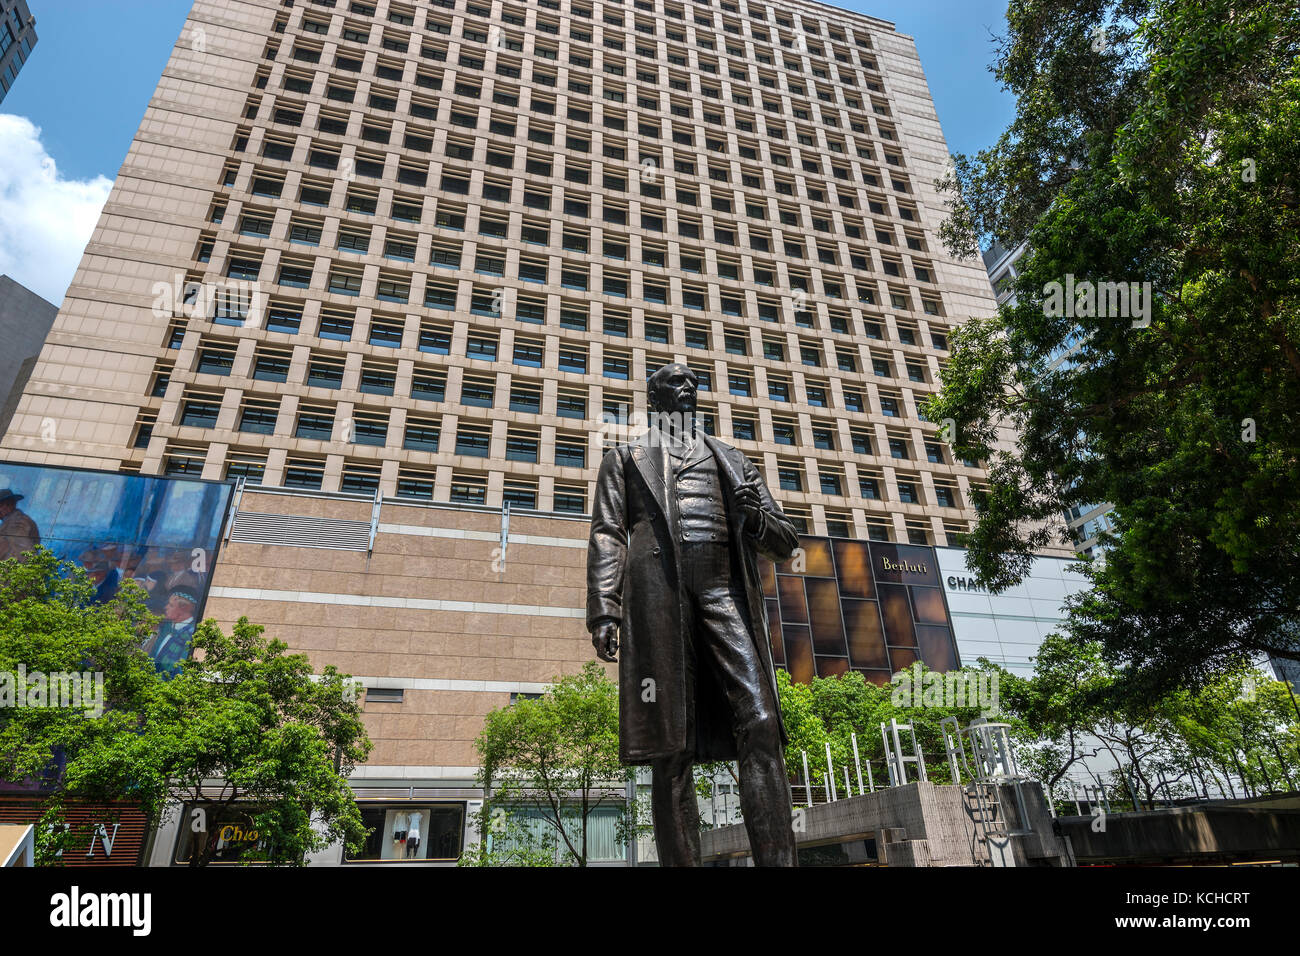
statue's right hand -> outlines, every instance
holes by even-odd
[[[618,622],[607,620],[599,623],[592,632],[592,642],[599,660],[616,663],[619,646],[618,629]]]

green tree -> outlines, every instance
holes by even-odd
[[[66,801],[125,801],[142,809],[152,821],[164,821],[180,802],[196,803],[202,811],[180,821],[195,834],[192,866],[210,863],[222,825],[234,822],[257,830],[261,841],[240,859],[301,866],[306,855],[341,839],[350,850],[359,850],[366,833],[346,778],[371,749],[350,682],[332,666],[315,676],[306,655],[288,655],[284,642],[262,639],[262,628],[241,617],[228,636],[212,620],[199,624],[192,643],[199,654],[169,680],[160,679],[141,646],[153,622],[138,588],[127,583],[109,604],[93,604],[94,588],[82,572],[43,550],[0,564],[0,670],[95,671],[102,674],[106,707],[99,715],[72,708],[6,708],[0,711],[0,779],[39,778],[52,790],[46,821],[59,836],[46,844],[47,855],[68,844],[58,824]]]
[[[622,782],[627,775],[618,758],[618,689],[595,661],[588,661],[580,672],[557,680],[540,699],[521,699],[488,714],[475,745],[480,757],[479,784],[484,788],[486,821],[497,808],[509,814],[519,807],[534,810],[550,827],[574,865],[587,866],[589,821],[597,807],[623,803]]]
[[[1184,684],[1202,681],[1260,653],[1300,660],[1300,457],[1296,454],[1300,420],[1300,14],[1292,0],[1012,0],[993,72],[1017,97],[1017,117],[995,146],[973,158],[958,157],[946,182],[952,212],[943,233],[953,252],[971,253],[980,239],[1030,243],[1016,282],[1017,304],[968,322],[956,334],[941,393],[925,409],[930,421],[950,420],[955,454],[989,462],[989,487],[977,499],[977,521],[968,540],[971,570],[996,592],[1019,580],[1068,507],[1112,501],[1119,532],[1106,559],[1088,569],[1094,589],[1072,598],[1068,635],[1126,666],[1117,675],[1134,700],[1154,699]],[[1086,296],[1067,310],[1050,307],[1051,283],[1151,283],[1149,326],[1116,308],[1090,308]],[[1020,436],[1016,449],[999,448],[994,435],[1007,424]],[[1070,362],[1053,361],[1077,342]]]
[[[547,867],[556,865],[557,838],[554,831],[540,833],[521,818],[519,814],[510,812],[501,806],[491,807],[485,803],[471,818],[470,823],[483,837],[478,842],[467,848],[456,864],[463,867]]]
[[[941,723],[945,717],[955,717],[963,729],[979,717],[1012,723],[1013,733],[1023,733],[1017,717],[983,712],[980,706],[926,698],[923,693],[924,682],[911,693],[911,671],[900,674],[892,684],[876,685],[857,672],[826,678],[813,678],[809,684],[793,683],[785,671],[777,673],[782,712],[791,741],[786,750],[787,771],[799,786],[803,781],[803,752],[807,753],[809,771],[815,791],[827,770],[826,747],[829,743],[837,791],[843,787],[844,768],[849,768],[851,789],[858,792],[857,764],[861,763],[864,787],[868,781],[868,765],[876,786],[888,785],[887,762],[880,726],[892,720],[912,725],[927,768],[927,776],[934,782],[948,782],[950,777]],[[1001,681],[1002,673],[982,665],[951,672],[952,680],[973,688],[978,675],[987,675],[990,687],[994,674]],[[854,757],[853,734],[858,744],[857,763]],[[910,756],[910,736],[904,746]],[[923,665],[922,675],[932,673]]]

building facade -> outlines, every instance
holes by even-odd
[[[972,491],[987,479],[982,463],[956,461],[922,407],[939,382],[953,323],[995,307],[982,264],[949,259],[936,235],[946,209],[934,186],[949,156],[913,41],[886,21],[803,0],[537,0],[195,0],[2,444],[0,459],[132,473],[240,481],[205,612],[226,626],[245,614],[321,665],[361,677],[374,754],[353,780],[371,821],[389,835],[418,812],[422,831],[449,834],[476,809],[474,740],[485,714],[592,659],[582,621],[589,504],[602,451],[644,423],[646,377],[665,362],[684,361],[699,375],[703,427],[748,454],[804,534],[893,549],[947,547],[970,525]],[[842,623],[838,643],[787,614],[782,592],[773,595],[803,673],[877,672],[924,654],[917,634],[867,647]],[[956,661],[950,624],[920,618],[944,604],[937,578],[912,591],[834,594],[864,621],[871,600]],[[183,827],[159,833],[145,856],[157,864],[185,858]],[[442,860],[443,838],[424,841],[422,861]],[[830,588],[803,582],[810,608]],[[382,840],[366,860],[397,859]]]
[[[16,81],[19,72],[31,54],[37,40],[34,18],[25,0],[0,0],[0,101],[1,103]]]
[[[4,329],[6,337],[5,348],[0,357],[0,437],[6,431],[58,311],[57,307],[15,281],[7,275],[0,275],[0,328]]]
[[[934,237],[944,209],[931,185],[947,154],[912,41],[884,22],[814,4],[711,6],[699,3],[430,4],[197,0],[136,137],[3,448],[9,456],[101,468],[245,478],[262,484],[584,513],[600,450],[591,440],[609,418],[644,412],[644,378],[667,360],[687,361],[701,376],[706,426],[753,457],[807,531],[940,545],[967,526],[970,484],[983,479],[978,463],[955,463],[919,410],[938,380],[952,318],[993,308],[981,268],[946,258]],[[44,418],[66,422],[69,439],[53,450],[39,440]]]

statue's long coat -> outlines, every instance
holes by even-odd
[[[625,764],[641,764],[692,749],[698,762],[736,759],[728,704],[710,669],[699,662],[694,699],[686,700],[684,665],[688,636],[683,629],[682,593],[679,586],[680,530],[676,496],[668,493],[672,484],[671,457],[662,444],[646,436],[613,449],[604,456],[597,480],[588,553],[587,627],[592,631],[603,617],[620,622],[620,756]],[[733,569],[740,569],[754,651],[772,688],[773,702],[778,699],[762,588],[755,551],[779,562],[787,560],[798,546],[795,528],[773,499],[755,466],[740,451],[706,436],[700,436],[717,457],[733,552]],[[756,480],[764,512],[756,534],[745,534],[741,510],[731,505],[737,485]],[[695,740],[687,741],[687,707],[695,712]],[[782,724],[781,740],[788,740]]]

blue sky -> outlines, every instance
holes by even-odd
[[[40,41],[15,86],[0,107],[0,113],[24,117],[39,130],[39,143],[30,129],[10,123],[7,136],[27,137],[21,150],[8,141],[0,143],[0,214],[9,216],[8,225],[0,217],[0,269],[57,303],[62,297],[98,213],[93,204],[116,175],[190,8],[190,0],[31,0]],[[950,150],[971,153],[992,144],[1014,115],[1014,100],[999,87],[987,68],[993,57],[992,35],[1003,31],[1007,0],[847,0],[839,5],[894,22],[898,30],[914,37]],[[42,148],[57,166],[57,183],[43,182],[38,192],[47,204],[45,219],[64,224],[60,241],[69,248],[46,253],[34,248],[31,230],[19,231],[13,191],[22,188],[21,177],[3,168],[18,155],[35,155]],[[25,236],[26,251],[5,248],[16,234]]]

